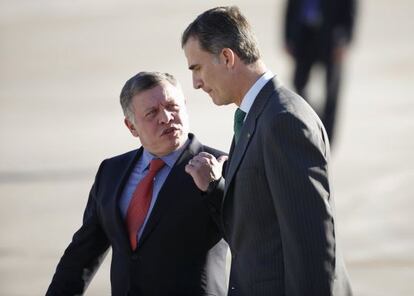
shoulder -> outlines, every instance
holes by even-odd
[[[123,169],[131,164],[134,160],[135,159],[137,159],[140,152],[140,149],[135,149],[122,154],[110,157],[102,161],[99,168],[99,171],[114,171],[112,172],[118,171],[121,169]]]
[[[205,145],[199,141],[195,135],[191,133],[189,135],[190,142],[187,148],[189,150],[190,150],[193,155],[195,155],[203,151],[211,154],[215,156],[216,157],[223,155],[227,155],[227,153],[212,147]]]
[[[204,151],[213,155],[217,158],[218,157],[222,155],[227,155],[227,153],[217,149],[207,146],[203,145],[203,149]]]
[[[290,137],[294,137],[301,134],[307,136],[305,137],[317,138],[319,142],[322,138],[325,142],[323,131],[324,129],[322,123],[310,105],[299,95],[279,83],[270,97],[266,105],[259,121],[260,129],[264,132],[265,136],[271,135],[275,136],[282,135]]]
[[[264,114],[268,119],[272,118],[275,123],[286,118],[290,118],[292,117],[306,124],[315,125],[313,124],[320,125],[320,121],[314,110],[312,108],[302,97],[285,86],[279,85],[269,99],[268,103],[265,109]]]
[[[104,160],[104,162],[112,163],[127,162],[131,161],[137,154],[140,149],[135,149],[130,151],[129,151],[119,155],[113,156]]]

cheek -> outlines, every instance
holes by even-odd
[[[157,133],[157,126],[158,125],[147,122],[142,122],[138,131],[140,136],[145,138],[148,139],[154,138]]]
[[[183,106],[181,110],[176,114],[175,118],[176,120],[174,121],[182,123],[183,125],[187,124],[189,119],[187,110],[185,106]]]
[[[211,69],[207,69],[203,74],[204,74],[203,77],[203,79],[209,82],[211,82],[212,79],[211,78],[213,73],[209,70]]]

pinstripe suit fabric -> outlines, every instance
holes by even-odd
[[[233,140],[224,180],[216,190],[216,195],[223,195],[222,203],[216,206],[221,215],[225,237],[231,248],[232,260],[229,295],[252,296],[281,295],[314,296],[333,295],[352,295],[345,269],[336,243],[332,192],[328,174],[329,146],[325,130],[318,117],[302,98],[280,85],[275,78],[267,83],[257,97],[248,114],[240,134],[240,138],[236,146]]]

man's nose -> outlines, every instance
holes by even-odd
[[[165,109],[164,109],[159,113],[161,113],[160,116],[160,123],[166,124],[170,122],[174,117],[172,113],[172,112],[169,111]]]
[[[198,89],[202,87],[203,85],[202,81],[198,76],[193,74],[193,87],[196,89]]]

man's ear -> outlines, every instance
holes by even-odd
[[[124,122],[127,127],[130,131],[133,136],[135,137],[139,137],[139,136],[134,124],[127,118],[125,116]]]
[[[220,55],[221,60],[226,67],[229,68],[233,68],[235,61],[235,54],[232,49],[228,48],[223,48]]]

